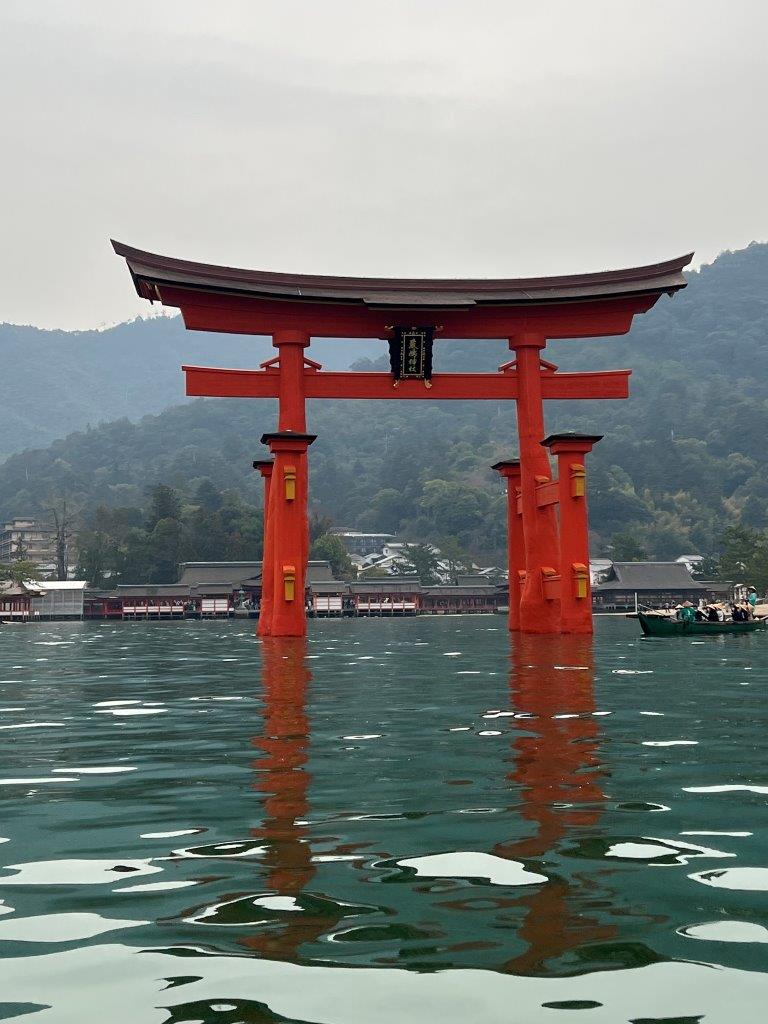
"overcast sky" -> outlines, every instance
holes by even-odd
[[[0,320],[75,329],[128,318],[149,307],[135,296],[125,265],[110,252],[109,236],[154,252],[257,269],[401,276],[517,276],[585,271],[653,262],[696,249],[698,264],[724,250],[768,238],[768,132],[766,128],[768,5],[765,0],[156,0],[4,0],[0,4],[1,127]]]

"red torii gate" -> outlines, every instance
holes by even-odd
[[[306,432],[306,399],[516,400],[520,459],[494,466],[507,478],[509,499],[510,628],[530,633],[588,633],[592,631],[584,457],[599,437],[571,434],[544,437],[543,400],[555,399],[616,399],[628,397],[629,369],[594,373],[562,373],[540,357],[548,339],[607,336],[627,333],[634,315],[649,310],[663,293],[671,294],[687,285],[682,271],[693,254],[659,264],[631,269],[561,277],[500,280],[375,279],[285,274],[235,269],[163,257],[113,242],[114,251],[126,260],[139,296],[180,309],[187,329],[272,336],[278,355],[253,371],[184,366],[188,396],[273,397],[279,400],[278,431],[262,436],[275,459],[270,470],[260,467],[269,487],[266,502],[260,635],[300,636],[307,632],[304,599],[308,541],[308,448],[316,436]],[[312,336],[391,339],[396,331],[413,326],[452,339],[506,338],[516,357],[495,373],[435,374],[427,391],[424,380],[403,379],[395,389],[390,373],[328,372],[304,355]],[[558,458],[559,476],[554,480],[547,448]]]

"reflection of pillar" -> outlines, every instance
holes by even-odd
[[[531,717],[514,720],[520,732],[514,744],[514,767],[509,780],[520,787],[521,817],[535,825],[535,834],[524,840],[500,844],[493,851],[500,856],[538,860],[552,855],[570,831],[597,825],[604,796],[600,783],[597,721],[591,716],[594,709],[592,640],[588,637],[539,637],[522,635],[515,638],[510,675],[511,707]],[[528,909],[520,933],[530,948],[505,966],[515,973],[540,972],[543,963],[587,942],[611,937],[616,931],[584,917],[578,905],[579,892],[573,880],[555,878],[525,896],[522,903]],[[562,713],[577,717],[558,718]]]
[[[300,824],[309,811],[308,794],[311,778],[306,768],[310,738],[310,727],[306,709],[307,690],[311,675],[306,662],[306,640],[302,638],[264,638],[261,647],[264,709],[262,734],[251,742],[261,751],[261,756],[254,764],[258,780],[254,787],[263,795],[264,825],[252,833],[267,846],[264,862],[268,868],[267,885],[275,895],[297,896],[310,884],[315,872],[306,827]],[[244,940],[248,946],[273,959],[293,959],[300,944],[317,936],[328,923],[309,925],[308,915],[301,912],[286,912],[284,921]]]
[[[526,576],[522,591],[520,609],[520,628],[527,633],[559,633],[559,599],[557,595],[556,568],[559,563],[557,528],[554,506],[550,505],[539,507],[537,486],[551,480],[551,470],[548,458],[540,443],[544,435],[540,350],[546,345],[546,339],[539,334],[525,332],[510,338],[509,345],[515,351],[518,386],[517,412],[521,473],[521,499],[526,559]]]
[[[556,456],[558,464],[558,489],[560,525],[561,627],[563,633],[592,634],[591,588],[589,568],[589,549],[585,457],[602,435],[588,435],[573,433],[562,433],[549,436],[541,442]]]
[[[253,468],[259,471],[264,481],[262,578],[258,631],[259,635],[264,636],[269,635],[271,629],[273,584],[274,567],[271,559],[272,549],[272,543],[269,531],[269,519],[270,489],[273,463],[271,459],[253,461]]]
[[[518,630],[520,626],[520,608],[521,588],[520,573],[525,569],[525,555],[522,517],[518,510],[518,501],[520,486],[520,464],[519,460],[497,462],[491,467],[506,479],[508,511],[507,525],[509,593],[509,609],[508,624],[510,630]]]
[[[270,550],[267,560],[272,559],[272,619],[268,632],[274,636],[298,637],[306,635],[305,591],[307,560],[308,518],[307,507],[307,449],[317,435],[285,431],[262,435],[262,443],[268,444],[274,457],[268,517],[271,533]]]
[[[295,823],[308,813],[308,791],[310,777],[305,770],[308,756],[310,726],[306,710],[307,688],[312,676],[306,662],[306,638],[266,638],[262,644],[262,681],[264,704],[262,735],[252,742],[263,754],[255,764],[260,780],[254,785],[264,796],[264,827],[255,835],[267,841],[268,849],[265,861],[270,866],[269,885],[281,894],[295,894],[302,890],[314,873],[309,845],[302,841],[306,830]]]

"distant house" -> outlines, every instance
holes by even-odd
[[[19,560],[35,562],[44,573],[53,573],[56,567],[56,533],[50,526],[43,525],[33,518],[23,517],[6,522],[0,531],[0,563],[8,563]]]
[[[692,573],[700,572],[705,559],[702,555],[694,554],[680,555],[676,560],[676,561],[684,564],[691,574]]]
[[[339,537],[349,554],[361,557],[381,552],[388,541],[392,540],[395,535],[387,533],[368,533],[341,528],[332,528],[331,533]]]
[[[589,564],[591,582],[593,586],[602,581],[611,571],[613,564],[612,559],[602,558],[591,558]]]
[[[700,598],[709,599],[726,597],[729,587],[696,581],[683,562],[614,562],[606,578],[593,587],[593,605],[596,611],[628,611],[640,607],[661,607],[678,604],[688,600],[696,603]]]

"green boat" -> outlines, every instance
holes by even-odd
[[[638,613],[638,617],[644,635],[658,637],[701,636],[750,633],[765,628],[767,620],[761,619],[743,621],[707,622],[689,622],[677,620],[667,616]]]

